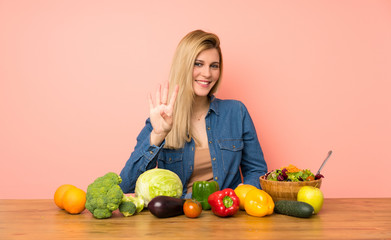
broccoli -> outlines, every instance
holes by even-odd
[[[121,177],[117,173],[109,172],[103,176],[98,178],[92,183],[88,186],[86,196],[87,200],[85,206],[93,215],[95,217],[100,219],[105,218],[111,217],[114,210],[118,209],[124,195],[122,190],[119,185],[122,181]]]
[[[136,205],[131,201],[127,199],[125,195],[124,196],[122,202],[119,206],[119,210],[125,217],[132,216],[136,211]]]

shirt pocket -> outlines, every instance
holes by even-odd
[[[240,163],[241,161],[242,151],[244,147],[243,139],[220,139],[222,140],[218,140],[222,162],[225,173],[230,174],[236,174],[239,170]]]
[[[183,149],[176,150],[174,149],[165,149],[163,148],[160,153],[158,157],[158,168],[161,168],[166,169],[172,171],[177,174],[182,181],[183,181],[183,157],[184,153]]]

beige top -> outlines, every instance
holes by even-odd
[[[193,172],[189,180],[187,187],[187,193],[192,192],[192,186],[195,181],[209,181],[213,180],[213,175],[211,159],[210,155],[209,148],[197,148],[197,146],[195,150],[194,163]]]

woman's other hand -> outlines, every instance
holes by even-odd
[[[169,83],[167,81],[164,85],[163,90],[161,84],[155,94],[155,103],[153,102],[151,93],[149,95],[150,115],[150,119],[153,129],[151,133],[150,143],[157,146],[161,144],[167,135],[171,131],[173,124],[173,116],[174,106],[179,88],[177,84],[174,90],[169,101],[168,100],[169,90],[168,92],[169,87]]]

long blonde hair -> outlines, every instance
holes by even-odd
[[[169,76],[170,90],[170,96],[176,84],[179,85],[179,90],[174,109],[173,128],[167,136],[166,139],[165,148],[171,148],[175,149],[182,148],[186,142],[190,141],[192,137],[191,128],[191,120],[192,106],[194,101],[193,80],[193,70],[196,58],[202,51],[215,48],[218,52],[220,57],[220,77],[208,95],[211,95],[216,92],[221,80],[223,65],[222,55],[220,45],[220,41],[217,35],[200,30],[196,30],[187,34],[179,43],[174,55]]]

